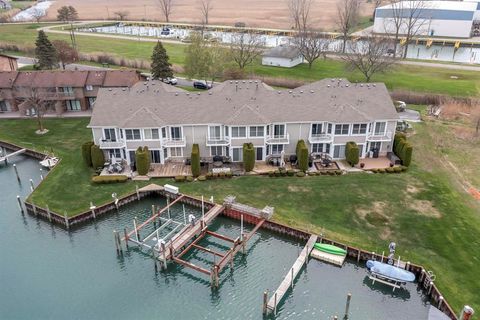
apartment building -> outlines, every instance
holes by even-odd
[[[93,108],[98,92],[99,88],[117,87],[130,87],[142,79],[135,70],[95,70],[93,71],[37,71],[21,72],[17,71],[7,72],[0,72],[0,112],[16,112],[23,101],[35,92],[44,99],[51,102],[51,107],[55,112],[60,113],[71,111],[85,111]]]
[[[245,142],[251,142],[256,147],[256,161],[264,161],[273,156],[294,154],[298,139],[304,139],[312,154],[325,153],[336,159],[345,159],[345,144],[349,141],[354,141],[360,146],[360,157],[367,157],[371,150],[380,155],[385,155],[392,150],[394,136],[398,116],[385,85],[381,83],[365,84],[354,84],[342,79],[326,79],[292,90],[277,90],[257,80],[226,81],[205,92],[189,92],[155,81],[138,83],[131,88],[100,88],[89,126],[92,130],[94,142],[104,150],[107,156],[125,159],[129,164],[134,161],[135,150],[140,146],[149,146],[152,162],[157,163],[188,158],[194,143],[199,144],[201,157],[228,156],[235,162],[242,162],[242,147]]]

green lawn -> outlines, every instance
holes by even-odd
[[[277,178],[259,177],[243,177],[226,180],[186,183],[179,185],[181,192],[196,195],[214,196],[215,201],[221,202],[224,196],[232,194],[237,196],[238,201],[262,208],[266,205],[275,206],[274,220],[315,232],[324,230],[325,236],[376,252],[384,251],[391,240],[398,242],[398,253],[405,259],[422,264],[437,275],[437,284],[453,307],[458,310],[466,303],[480,310],[480,298],[478,294],[480,230],[480,204],[463,191],[457,183],[456,176],[443,165],[443,153],[436,145],[435,135],[441,130],[446,135],[450,134],[449,128],[435,120],[415,125],[415,134],[411,139],[415,148],[413,165],[407,173],[393,175],[381,174],[350,174],[342,176],[324,176],[300,178],[292,177]],[[50,209],[72,215],[88,208],[91,200],[97,205],[111,200],[111,192],[122,195],[135,190],[136,181],[123,184],[94,186],[90,184],[91,171],[82,162],[79,145],[92,137],[90,131],[85,128],[89,119],[48,119],[45,126],[51,131],[42,137],[34,134],[36,126],[34,120],[0,120],[0,139],[40,150],[51,149],[62,158],[61,162],[34,193],[30,198],[40,206],[49,205]],[[475,162],[474,154],[465,153],[462,160]],[[455,153],[456,143],[448,146],[450,153]],[[469,164],[459,170],[473,168],[476,164]],[[163,179],[153,181],[162,184],[169,180]],[[469,174],[479,178],[478,170]],[[142,186],[151,182],[138,182]]]
[[[398,65],[395,69],[387,73],[374,76],[372,81],[385,82],[389,89],[401,89],[422,92],[446,94],[454,96],[480,96],[480,73],[473,71],[460,71],[447,69],[416,66]],[[352,81],[363,81],[362,76],[357,72],[346,72],[344,62],[330,59],[326,60],[319,59],[310,70],[307,65],[301,65],[291,69],[283,68],[262,66],[259,61],[247,68],[247,73],[262,76],[286,78],[314,81],[328,77],[347,78]],[[77,36],[77,42],[82,53],[108,53],[123,58],[149,60],[155,43],[135,40],[112,39],[87,36]],[[37,28],[42,25],[36,24],[28,24],[26,25],[0,25],[0,43],[6,43],[33,47]],[[183,65],[185,57],[184,51],[185,45],[179,44],[163,43],[173,64]],[[49,39],[60,39],[69,41],[69,35],[49,33]],[[457,79],[451,79],[453,75]]]

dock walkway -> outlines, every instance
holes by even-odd
[[[7,162],[10,157],[14,157],[15,156],[23,153],[26,152],[26,149],[21,149],[19,150],[18,150],[9,154],[2,156],[0,156],[0,162],[4,162],[3,161]]]
[[[282,300],[288,290],[292,285],[293,282],[298,275],[302,268],[304,264],[308,263],[308,258],[316,242],[318,237],[315,235],[311,235],[306,245],[303,249],[295,262],[293,266],[285,276],[282,282],[268,302],[267,309],[276,313],[277,307]]]

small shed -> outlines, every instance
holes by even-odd
[[[262,56],[262,65],[291,68],[301,63],[303,63],[304,59],[298,48],[290,45],[280,45],[269,50],[265,52]]]

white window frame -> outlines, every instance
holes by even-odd
[[[344,159],[345,157],[346,148],[346,144],[335,144],[334,146],[333,144],[332,152],[333,150],[332,154],[332,158],[335,159]],[[336,146],[340,147],[344,146],[344,152],[343,157],[335,157],[335,147],[338,147]]]
[[[208,136],[209,140],[221,140],[223,136],[222,135],[222,126],[220,125],[209,125],[208,128]],[[219,136],[212,136],[211,133],[211,129],[216,128],[218,127],[219,129]],[[216,129],[215,130],[216,132]]]
[[[225,151],[223,146],[211,146],[209,149],[210,155],[211,157],[219,155],[217,156],[223,156],[225,155]],[[220,148],[221,152],[221,154],[213,154],[212,149],[213,148]],[[217,150],[218,152],[218,149]]]
[[[265,127],[263,126],[252,126],[248,127],[248,136],[251,138],[263,138],[265,135]],[[262,133],[263,134],[259,135],[258,132],[261,127]],[[255,132],[254,135],[252,135],[252,130],[256,131]]]
[[[93,86],[91,85],[86,85],[85,89],[86,87],[86,91],[93,91]]]
[[[81,104],[79,100],[66,100],[66,107],[68,111],[81,111]],[[72,107],[74,104],[75,108],[72,108]]]
[[[168,154],[170,158],[178,158],[183,157],[183,148],[181,147],[169,147],[168,150]],[[175,150],[175,155],[172,155],[172,150]],[[179,156],[177,152],[180,150],[180,154]]]
[[[321,122],[316,122],[311,124],[310,131],[311,136],[314,137],[318,135],[321,135],[326,133],[326,127],[327,127],[325,123]],[[314,126],[317,126],[317,128],[320,124],[321,128],[320,133],[314,133],[314,129],[313,131]]]
[[[147,141],[156,141],[160,140],[160,133],[158,128],[145,128],[147,129],[143,129],[144,140]],[[158,137],[156,138],[153,137],[153,130],[156,130],[157,132]],[[146,137],[149,135],[150,135],[150,138]],[[146,133],[149,132],[149,134]]]
[[[242,162],[243,160],[243,148],[241,147],[233,147],[231,148],[232,152],[232,161],[235,162]],[[234,153],[235,150],[238,150],[239,154],[239,160],[235,160]]]
[[[311,152],[314,153],[323,153],[330,154],[331,149],[331,145],[332,144],[323,142],[321,143],[313,143],[311,146]],[[314,146],[316,146],[317,145],[322,145],[322,146],[320,151],[316,150],[314,150]],[[327,149],[327,145],[328,147],[328,152]]]
[[[280,155],[283,150],[285,149],[283,144],[274,144],[270,145],[271,147],[271,153],[269,154],[274,155]],[[274,146],[277,149],[275,153],[274,151]],[[277,150],[280,148],[282,150]]]
[[[339,124],[335,124],[333,129],[335,137],[336,136],[347,136],[351,133],[350,132],[351,125],[346,123],[337,123]],[[336,134],[336,128],[337,126],[341,126],[341,133]],[[347,133],[343,133],[344,126],[348,126]]]
[[[183,127],[181,126],[170,126],[168,132],[170,136],[170,140],[179,141],[183,139]],[[179,135],[181,136],[174,138],[173,135],[173,130],[178,128],[179,130]]]
[[[141,141],[142,139],[142,130],[140,129],[124,129],[125,131],[125,140],[128,141]],[[138,130],[139,132],[140,139],[139,137],[139,139],[135,139],[135,136],[133,132],[135,131]],[[128,139],[128,137],[127,133],[129,130],[132,131],[132,135],[133,139]]]
[[[360,136],[366,135],[368,131],[368,124],[366,123],[354,123],[353,125],[352,123],[351,135]],[[360,126],[358,127],[359,131],[357,133],[353,132],[355,131],[355,126]],[[365,129],[363,133],[361,132],[362,126],[365,126]]]
[[[243,139],[247,138],[247,127],[245,126],[231,126],[230,131],[231,129],[231,138],[234,139]],[[242,128],[244,131],[244,135],[240,135],[240,132]],[[236,134],[238,135],[235,135],[235,131],[237,131]]]
[[[385,121],[377,121],[379,122],[375,122],[374,125],[373,131],[373,135],[378,136],[384,136],[386,132],[387,128],[387,122]],[[384,124],[384,128],[383,132],[379,133],[376,133],[376,128],[378,124]]]
[[[271,137],[276,138],[285,138],[287,135],[287,127],[285,123],[274,123],[273,125],[272,123],[271,133]],[[278,126],[283,126],[283,135],[275,135],[275,127]]]

